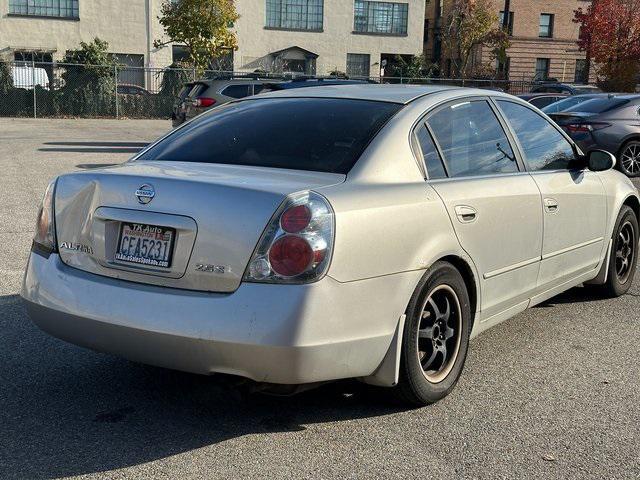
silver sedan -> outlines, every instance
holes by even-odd
[[[507,94],[462,88],[356,85],[283,91],[233,102],[181,126],[123,165],[63,175],[51,183],[44,197],[22,292],[30,317],[46,332],[73,343],[150,364],[204,374],[222,373],[248,378],[273,391],[285,392],[346,377],[393,389],[406,401],[417,406],[435,402],[449,393],[461,375],[470,338],[532,306],[582,283],[596,295],[619,296],[632,284],[637,259],[639,198],[627,177],[612,169],[616,159],[602,150],[583,155],[570,138],[536,108]]]

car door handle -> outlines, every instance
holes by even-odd
[[[477,211],[473,208],[469,206],[463,205],[458,205],[460,206],[455,206],[455,210],[457,218],[462,223],[469,223],[475,221],[477,217]]]
[[[555,213],[557,212],[559,208],[558,203],[555,199],[551,198],[545,198],[543,202],[544,204],[544,209],[549,213]]]

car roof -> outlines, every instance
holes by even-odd
[[[261,94],[261,98],[311,97],[316,98],[337,98],[378,101],[402,104],[407,104],[416,99],[430,94],[450,90],[460,90],[460,87],[450,86],[421,85],[373,84],[354,84],[350,85],[340,85],[318,86],[311,88],[295,88],[275,91]],[[467,89],[470,93],[488,95],[487,90],[473,89]],[[500,94],[498,91],[491,94]]]
[[[524,94],[516,95],[520,98],[524,100],[527,100],[535,98],[546,97],[562,97],[564,98],[569,96],[566,93],[562,92],[535,92],[533,93]]]

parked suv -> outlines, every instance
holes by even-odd
[[[266,83],[273,84],[274,80],[262,80],[250,78],[232,78],[230,79],[204,79],[193,83],[193,87],[184,101],[184,118],[181,119],[181,123],[190,119],[210,109],[234,100],[254,95],[259,93],[263,90]]]

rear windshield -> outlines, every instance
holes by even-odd
[[[137,160],[156,160],[229,164],[293,169],[346,174],[352,168],[364,149],[379,130],[402,106],[397,104],[371,101],[321,98],[294,98],[264,99],[227,104],[204,114],[171,134],[141,155]]]
[[[564,111],[569,112],[600,113],[608,112],[627,104],[630,100],[610,98],[601,98],[589,100],[564,110]]]
[[[542,108],[542,111],[546,113],[552,113],[559,112],[578,104],[588,100],[587,98],[582,98],[579,96],[572,96],[553,103]]]

